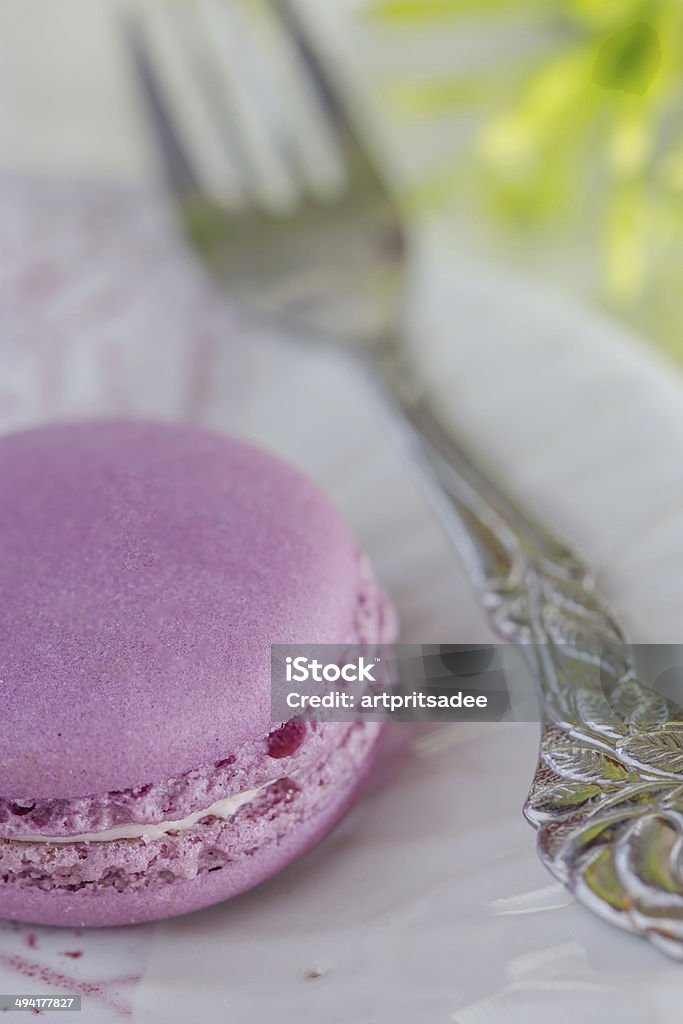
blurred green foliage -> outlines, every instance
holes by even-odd
[[[584,242],[600,253],[597,288],[606,302],[662,341],[683,359],[683,124],[683,0],[374,0],[373,15],[412,32],[417,26],[441,23],[444,31],[458,31],[457,22],[525,18],[531,30],[553,41],[520,64],[512,49],[508,65],[465,75],[457,72],[395,85],[390,96],[398,109],[408,116],[458,116],[479,107],[480,115],[471,145],[419,186],[418,201],[475,195],[493,224],[525,236],[582,225]]]

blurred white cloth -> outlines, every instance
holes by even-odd
[[[0,0],[0,167],[32,171],[60,171],[78,175],[133,180],[150,177],[154,172],[154,159],[137,112],[133,88],[118,27],[120,4],[113,0]]]

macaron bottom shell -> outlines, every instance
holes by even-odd
[[[261,798],[242,807],[237,814],[223,822],[209,817],[193,827],[190,834],[172,835],[146,843],[140,839],[98,843],[77,843],[70,849],[86,862],[93,847],[103,867],[111,854],[112,868],[93,881],[76,881],[59,860],[65,850],[53,844],[21,844],[8,839],[0,843],[0,916],[35,924],[81,927],[133,924],[181,915],[221,902],[250,889],[285,868],[320,842],[350,809],[374,762],[383,727],[379,723],[359,723],[348,732],[346,740],[302,777],[281,779]],[[22,870],[17,872],[17,851],[23,845]],[[189,842],[194,847],[191,858],[187,856]]]

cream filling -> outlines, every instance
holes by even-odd
[[[129,839],[140,839],[145,843],[160,839],[172,832],[187,830],[206,817],[211,816],[226,820],[233,816],[242,806],[252,801],[259,794],[280,779],[273,779],[256,788],[217,801],[208,807],[193,813],[182,819],[149,824],[141,823],[126,823],[99,832],[79,834],[61,837],[38,835],[23,835],[10,837],[12,842],[48,843],[61,844],[85,842],[106,842]]]

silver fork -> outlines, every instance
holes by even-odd
[[[243,304],[304,336],[345,348],[378,385],[395,435],[448,534],[462,556],[493,627],[503,639],[523,643],[542,699],[542,733],[538,767],[524,811],[538,831],[538,853],[545,864],[588,908],[620,927],[643,935],[668,954],[683,959],[683,871],[677,851],[683,846],[683,776],[675,752],[683,746],[683,712],[638,681],[631,649],[608,606],[595,593],[593,576],[571,551],[518,505],[470,454],[467,445],[446,428],[407,353],[400,326],[401,298],[409,254],[399,212],[298,14],[288,0],[158,0],[144,9],[137,5],[126,25],[130,51],[187,235],[201,261]]]

